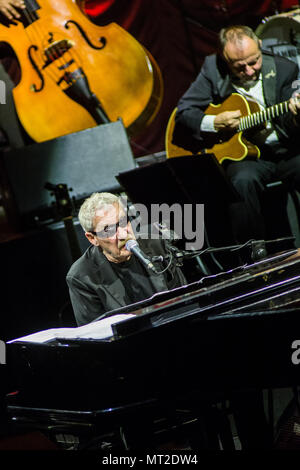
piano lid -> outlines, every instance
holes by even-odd
[[[300,301],[300,259],[298,250],[293,250],[272,256],[249,265],[242,266],[221,274],[205,277],[196,282],[165,292],[156,294],[149,299],[126,307],[135,316],[118,324],[112,325],[113,334],[116,339],[136,333],[148,328],[157,326],[183,318],[195,321],[202,321],[226,315],[231,315],[238,312],[242,314],[243,310],[252,311],[266,309],[266,310],[291,306]]]

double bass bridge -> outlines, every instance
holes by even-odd
[[[34,141],[41,142],[121,118],[131,137],[141,131],[151,123],[161,105],[163,93],[163,81],[159,67],[149,52],[129,33],[114,22],[102,27],[93,23],[82,10],[84,2],[77,0],[59,0],[59,4],[45,0],[24,0],[25,8],[20,9],[20,17],[2,29],[5,42],[9,42],[16,54],[21,70],[18,86],[13,90],[16,108],[24,129]],[[48,119],[59,114],[59,119]]]
[[[48,66],[53,63],[57,60],[63,57],[63,55],[71,49],[75,44],[74,42],[68,39],[61,39],[63,40],[58,40],[51,43],[48,47],[44,49],[44,55],[46,59],[46,60],[42,68],[44,69]],[[70,59],[72,60],[63,65],[61,65],[57,68],[61,69],[65,68],[69,65],[74,62],[74,59]]]
[[[40,92],[44,87],[44,77],[42,71],[47,71],[47,74],[55,80],[58,85],[63,81],[65,74],[61,75],[62,70],[64,72],[69,69],[70,74],[71,73],[71,69],[76,70],[80,67],[74,50],[75,42],[64,37],[60,38],[54,37],[53,32],[48,32],[47,39],[43,41],[41,52],[38,56],[35,54],[39,52],[39,47],[32,44],[28,50],[28,56],[30,61],[40,80],[40,85],[38,86],[34,84],[31,85],[31,89],[36,92]]]

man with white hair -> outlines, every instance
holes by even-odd
[[[126,247],[127,240],[135,240],[135,235],[131,224],[118,196],[108,193],[93,193],[82,205],[78,215],[80,223],[91,245],[86,251],[71,267],[66,278],[75,317],[79,326],[110,315],[111,310],[117,313],[120,308],[149,298],[155,293],[165,291],[186,284],[184,276],[173,259],[166,270],[156,273],[148,269]],[[167,241],[162,239],[140,238],[139,244],[146,256],[150,258],[154,256],[161,256],[165,258],[167,254]]]

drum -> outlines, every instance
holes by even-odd
[[[269,50],[275,54],[278,54],[286,57],[294,61],[300,67],[300,8],[298,8],[290,11],[265,18],[255,31],[258,37],[262,39],[263,49]]]

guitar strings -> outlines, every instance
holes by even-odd
[[[250,114],[241,118],[240,123],[238,129],[239,131],[246,130],[257,125],[263,124],[265,122],[271,119],[279,116],[289,111],[288,105],[289,101],[286,101],[281,103],[273,105],[258,112]]]

